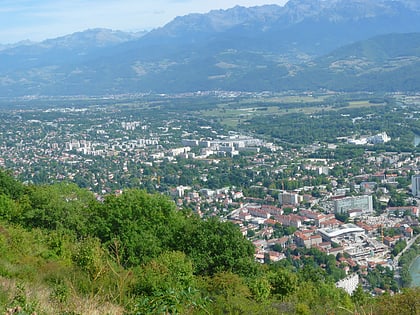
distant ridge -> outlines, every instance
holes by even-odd
[[[215,10],[205,14],[191,14],[176,18],[164,26],[146,33],[133,34],[102,29],[93,29],[38,43],[27,43],[1,47],[0,53],[0,94],[9,97],[27,95],[101,95],[144,92],[171,93],[205,90],[235,90],[256,91],[309,90],[326,88],[336,90],[416,90],[420,88],[418,71],[419,45],[418,39],[420,31],[420,2],[412,0],[290,0],[285,6],[267,5],[248,8],[238,6],[227,10]]]

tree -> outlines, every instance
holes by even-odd
[[[414,315],[419,313],[420,307],[420,292],[419,288],[412,288],[410,289],[404,289],[402,293],[391,296],[387,295],[382,296],[375,300],[374,309],[376,314],[383,314],[396,315],[403,314]]]
[[[272,288],[272,293],[281,299],[283,299],[296,291],[298,286],[298,279],[296,274],[290,272],[285,269],[279,268],[279,269],[271,273],[269,278]]]
[[[191,220],[178,231],[175,237],[175,246],[177,250],[183,251],[193,260],[196,274],[207,275],[211,275],[218,272],[227,271],[238,273],[246,273],[254,262],[253,260],[254,248],[251,242],[245,239],[237,226],[229,222],[222,222],[217,218],[213,218],[203,221],[197,218],[191,218]]]
[[[108,196],[105,200],[103,204],[96,203],[92,213],[91,234],[100,238],[106,244],[111,246],[116,239],[121,245],[121,256],[123,265],[128,266],[136,266],[155,258],[166,250],[171,250],[175,249],[176,238],[175,234],[185,223],[186,218],[182,212],[176,210],[173,202],[161,195],[152,195],[140,190],[128,190],[120,196]]]
[[[315,267],[315,266],[309,264],[305,264],[303,268],[299,271],[299,275],[303,280],[304,281],[309,281],[313,282],[326,281],[327,276],[325,270],[319,267]]]
[[[399,240],[395,245],[392,251],[392,254],[395,256],[399,254],[397,253],[399,253],[407,246],[407,242],[404,240]]]
[[[340,221],[343,222],[348,223],[349,217],[350,217],[349,214],[344,212],[345,213],[340,213],[336,212],[335,214],[335,218]]]
[[[106,268],[105,257],[105,253],[101,246],[101,244],[99,240],[95,238],[86,238],[77,244],[75,253],[72,258],[73,262],[84,271],[87,273],[92,280],[96,279],[103,273]]]
[[[24,192],[24,187],[21,182],[17,181],[14,177],[12,177],[11,173],[6,171],[0,170],[0,193],[2,193],[6,195],[15,200],[22,196]]]
[[[359,284],[356,289],[353,293],[351,297],[352,300],[355,305],[359,307],[363,307],[363,306],[368,304],[368,302],[370,299],[370,297],[368,293],[364,292],[363,287]]]
[[[263,300],[257,301],[252,298],[252,289],[246,285],[244,279],[237,275],[229,272],[220,272],[222,273],[217,273],[212,277],[206,278],[205,289],[209,297],[212,302],[210,312],[212,314],[262,314],[266,315],[277,314],[271,305],[267,305]],[[258,285],[262,291],[261,292],[263,297],[267,293],[263,293],[268,289],[265,284],[261,282]]]
[[[95,199],[92,193],[84,189],[79,188],[75,184],[63,183],[53,185],[33,186],[28,187],[28,198],[29,204],[25,203],[26,207],[22,211],[20,222],[29,227],[38,227],[51,230],[65,229],[80,236],[86,236],[90,219],[90,206]]]
[[[183,252],[165,252],[142,266],[136,268],[135,271],[137,279],[135,286],[135,293],[138,294],[155,295],[170,290],[185,290],[194,286],[193,266],[191,261]]]
[[[261,302],[266,301],[269,297],[271,293],[271,287],[270,283],[268,279],[264,277],[258,276],[250,281],[249,287],[253,296],[253,297],[257,302]]]
[[[19,216],[19,208],[17,204],[7,195],[3,194],[0,194],[0,218],[5,219],[3,220],[11,221],[17,217]]]

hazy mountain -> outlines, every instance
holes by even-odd
[[[307,81],[308,74],[316,74],[320,77],[324,77],[323,83],[326,88],[346,90],[364,90],[399,91],[404,90],[417,91],[420,87],[420,33],[411,33],[407,34],[395,34],[383,35],[342,47],[323,57],[316,60],[300,74],[302,80]]]
[[[80,56],[88,54],[95,54],[102,50],[105,50],[122,43],[140,38],[144,34],[140,33],[127,33],[119,31],[115,31],[106,29],[91,29],[83,32],[79,32],[69,35],[52,39],[49,39],[39,43],[27,42],[21,42],[16,44],[10,45],[10,48],[0,51],[0,69],[8,68],[13,69],[16,67],[23,68],[45,64],[50,65],[54,65],[55,63],[64,64],[76,59],[81,59]]]
[[[419,77],[415,70],[418,54],[417,48],[406,43],[410,41],[420,47],[417,34],[403,35],[399,34],[420,32],[420,2],[413,0],[291,0],[284,7],[270,5],[248,8],[238,6],[228,10],[217,10],[204,14],[192,14],[175,19],[166,25],[145,34],[128,34],[122,32],[98,29],[73,34],[35,44],[26,44],[0,50],[0,91],[3,95],[50,94],[103,94],[151,91],[162,92],[177,92],[220,89],[250,90],[312,89],[325,87],[333,89],[366,89],[373,88],[408,89],[419,88]],[[390,80],[391,74],[399,76],[387,82],[361,86],[365,79]],[[399,83],[399,79],[410,84]],[[376,37],[385,34],[393,35]]]
[[[37,43],[29,40],[24,40],[16,43],[10,44],[0,44],[0,51],[3,50],[8,49],[12,49],[16,47],[23,46],[27,46],[36,44]]]

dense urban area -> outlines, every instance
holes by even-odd
[[[394,294],[413,284],[409,266],[420,251],[417,239],[420,234],[419,218],[420,178],[419,166],[420,156],[417,145],[420,141],[420,94],[347,94],[327,92],[323,93],[286,94],[225,92],[201,92],[192,94],[119,96],[105,98],[39,99],[15,99],[11,106],[2,106],[0,113],[0,165],[26,187],[70,184],[91,192],[100,204],[110,196],[124,195],[127,190],[140,189],[150,194],[163,195],[174,203],[179,211],[189,211],[209,223],[217,216],[222,222],[231,222],[253,245],[254,260],[260,264],[281,266],[292,272],[306,268],[308,277],[328,279],[355,299]]]

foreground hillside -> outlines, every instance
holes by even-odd
[[[103,201],[96,200],[92,194],[71,184],[61,184],[49,186],[24,186],[5,173],[0,172],[0,313],[11,309],[19,314],[307,314],[416,314],[420,310],[418,289],[408,289],[401,294],[372,298],[359,289],[352,297],[335,287],[331,279],[316,265],[308,265],[299,270],[286,268],[280,264],[261,265],[253,262],[253,248],[234,225],[213,218],[203,222],[190,213],[176,210],[172,202],[159,195],[150,195],[142,191],[132,190],[117,196],[109,196]]]

